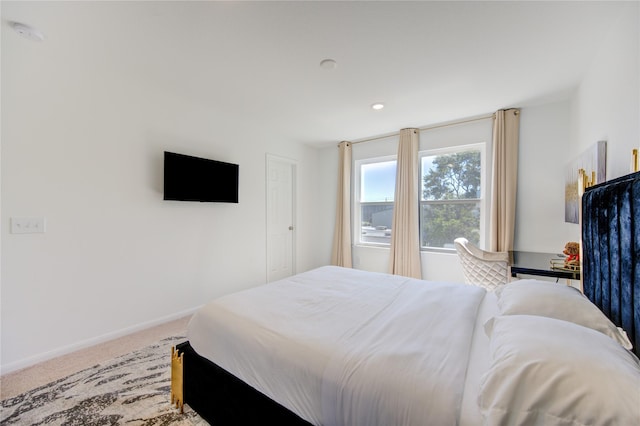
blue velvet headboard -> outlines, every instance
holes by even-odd
[[[583,288],[586,296],[595,304],[618,326],[624,328],[634,346],[635,354],[640,355],[640,270],[640,172],[638,172],[588,188],[585,192],[582,199]]]

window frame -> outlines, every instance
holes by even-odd
[[[480,217],[479,221],[480,235],[479,240],[481,248],[485,246],[487,214],[486,202],[487,186],[487,181],[486,142],[478,142],[469,144],[447,146],[447,147],[422,150],[418,152],[419,164],[419,197],[418,201],[419,209],[419,228],[420,248],[421,252],[433,252],[450,253],[455,252],[455,248],[437,247],[422,246],[422,205],[429,205],[458,204],[465,204],[471,202],[480,202]],[[459,199],[451,200],[423,200],[423,181],[422,158],[431,156],[446,155],[454,154],[468,151],[480,151],[480,198]]]
[[[356,160],[354,162],[354,185],[353,210],[354,214],[352,214],[353,220],[353,239],[354,245],[359,246],[386,248],[390,248],[391,243],[382,242],[362,241],[362,205],[372,205],[377,204],[394,206],[395,201],[395,188],[394,190],[394,199],[389,202],[376,201],[376,202],[361,202],[362,180],[362,166],[364,165],[394,161],[397,163],[397,155],[388,155]]]
[[[419,189],[418,202],[419,226],[417,232],[421,233],[422,225],[422,204],[456,204],[474,202],[480,202],[480,247],[484,247],[486,242],[487,216],[487,197],[490,192],[487,177],[489,165],[487,161],[487,142],[477,142],[468,144],[452,145],[445,147],[422,150],[418,152],[419,170]],[[480,198],[456,200],[422,200],[423,177],[422,172],[422,157],[428,156],[453,154],[471,150],[479,151],[481,164],[480,185]],[[388,204],[394,206],[395,200],[395,191],[393,202],[361,202],[362,180],[362,166],[369,164],[397,161],[397,155],[385,155],[355,160],[354,161],[352,180],[353,184],[352,213],[352,228],[353,245],[358,246],[384,248],[390,248],[390,243],[362,241],[362,206],[369,204]],[[422,239],[420,235],[420,252],[430,252],[455,253],[455,248],[430,247],[422,246]]]

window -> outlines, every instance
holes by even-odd
[[[475,244],[480,245],[484,218],[482,194],[483,179],[482,162],[484,155],[484,143],[440,150],[422,152],[420,157],[421,163],[420,236],[422,249],[454,249],[453,240],[458,237],[464,237]]]
[[[454,249],[453,240],[458,237],[464,237],[476,245],[483,246],[484,223],[485,219],[483,193],[485,175],[483,168],[485,144],[481,143],[420,152],[420,159],[420,240],[422,250],[431,250]],[[396,156],[355,161],[354,240],[356,244],[388,247],[391,242],[392,225],[395,190]]]
[[[391,241],[391,230],[395,189],[396,162],[395,157],[385,157],[356,162],[356,176],[358,176],[356,195],[356,212],[356,223],[354,227],[358,233],[355,240],[357,243],[375,245],[389,245]]]

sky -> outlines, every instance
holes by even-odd
[[[393,201],[395,188],[396,160],[378,163],[364,164],[361,167],[361,202],[376,202]]]
[[[393,201],[395,189],[396,161],[392,160],[378,163],[363,164],[361,167],[361,202],[376,202]],[[422,157],[422,169],[427,170],[431,168],[433,160],[436,156],[429,156],[427,157]]]

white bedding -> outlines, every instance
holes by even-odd
[[[486,293],[483,289],[466,285],[429,282],[402,277],[328,266],[214,300],[198,311],[189,323],[188,338],[196,352],[212,361],[313,424],[334,425],[478,424],[477,390],[480,375],[487,369],[487,338],[481,331],[485,319],[494,312],[495,306],[483,302]],[[471,349],[482,354],[469,356]]]
[[[498,307],[496,298],[494,292],[487,292],[479,308],[470,351],[470,355],[468,364],[463,397],[459,420],[459,426],[478,426],[481,422],[481,414],[478,402],[478,397],[480,392],[483,375],[489,370],[492,361],[489,350],[490,340],[485,331],[485,323],[498,314]]]

